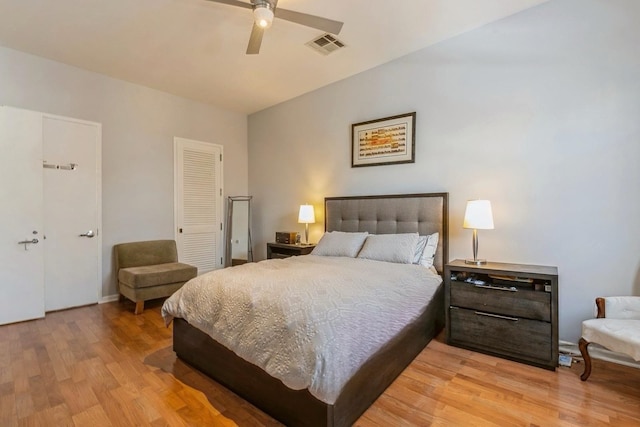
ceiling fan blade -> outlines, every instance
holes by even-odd
[[[343,23],[341,22],[308,14],[293,11],[279,8],[275,10],[275,17],[324,31],[336,35],[340,33]]]
[[[225,4],[239,7],[251,9],[253,8],[252,4],[236,0],[206,0],[208,1]]]
[[[257,54],[259,53],[264,33],[263,29],[254,23],[247,48],[246,54]]]

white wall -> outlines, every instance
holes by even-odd
[[[450,195],[450,260],[471,256],[471,231],[461,228],[466,199],[485,198],[492,200],[496,230],[480,231],[480,256],[495,261],[551,265],[559,267],[561,339],[577,341],[582,320],[591,316],[595,296],[640,294],[640,83],[640,25],[640,2],[633,0],[555,0],[250,116],[249,121],[249,191],[255,197],[254,236],[257,257],[265,257],[265,242],[273,240],[275,231],[304,230],[296,221],[299,204],[309,201],[315,205],[319,222],[311,227],[311,241],[318,241],[323,230],[322,204],[325,196],[449,191]],[[358,168],[350,168],[350,124],[413,111],[417,111],[415,164]]]
[[[115,282],[112,276],[112,246],[120,242],[153,239],[174,238],[173,220],[173,137],[176,136],[224,145],[224,188],[226,194],[246,194],[248,190],[247,153],[247,119],[245,115],[227,111],[34,56],[0,47],[0,104],[88,120],[102,123],[103,265],[103,297],[116,294]]]

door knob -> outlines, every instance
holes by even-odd
[[[88,232],[80,234],[80,235],[78,236],[83,237],[93,238],[95,234],[94,234],[93,230],[89,230]]]

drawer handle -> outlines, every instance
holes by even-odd
[[[478,315],[483,316],[496,318],[513,321],[518,321],[519,319],[517,318],[499,315],[481,312],[475,311],[475,314]]]
[[[476,287],[486,289],[498,290],[502,291],[517,292],[517,288],[515,287],[502,287],[490,285],[480,284],[478,284],[474,286]]]

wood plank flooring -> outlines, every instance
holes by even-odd
[[[279,423],[176,358],[171,348],[171,330],[164,327],[160,312],[161,300],[148,303],[143,315],[133,316],[133,303],[112,303],[85,307],[49,314],[43,319],[0,327],[0,426],[275,426]],[[356,426],[553,426],[640,426],[640,370],[598,361],[594,362],[593,373],[587,382],[580,382],[581,364],[552,372],[448,346],[441,335],[431,343],[358,421]]]

